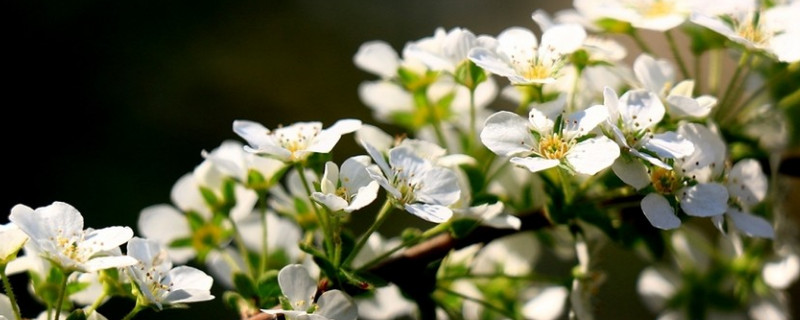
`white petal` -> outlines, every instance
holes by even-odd
[[[627,125],[636,130],[641,130],[647,128],[651,128],[661,121],[665,113],[665,109],[659,97],[654,92],[643,90],[632,90],[627,92],[620,97],[619,103],[620,112]]]
[[[399,57],[397,53],[388,43],[381,41],[372,41],[362,44],[354,57],[354,62],[357,67],[385,78],[390,78],[396,76],[399,65]]]
[[[372,181],[365,186],[360,188],[359,188],[356,194],[351,201],[350,205],[345,208],[345,212],[350,212],[358,210],[372,203],[377,197],[378,191],[380,187],[378,181]]]
[[[770,46],[773,53],[777,56],[778,60],[783,62],[792,63],[800,60],[800,41],[796,41],[800,36],[800,30],[796,30],[774,36],[771,41]]]
[[[322,153],[329,153],[340,139],[342,135],[348,133],[356,131],[361,126],[361,122],[358,120],[347,119],[338,121],[335,124],[329,128],[320,132],[312,142],[305,150],[309,152]]]
[[[329,319],[344,320],[355,320],[358,316],[358,311],[354,302],[347,294],[339,290],[329,290],[322,294],[317,301],[319,308],[314,313],[319,314]]]
[[[27,235],[13,223],[9,223],[4,225],[0,225],[0,262],[8,260],[12,255],[16,256],[17,253],[23,246],[28,239]],[[29,210],[30,208],[24,207]],[[16,205],[23,207],[22,205]],[[11,211],[14,211],[13,207]]]
[[[370,177],[365,168],[371,164],[370,156],[361,156],[356,156],[349,158],[342,163],[340,175],[341,184],[350,192],[355,192],[359,188],[365,186],[373,181]]]
[[[667,230],[679,227],[681,223],[680,219],[675,214],[675,209],[669,204],[668,200],[661,195],[654,193],[650,193],[641,200],[641,208],[647,219],[654,227]]]
[[[185,216],[171,206],[167,205],[153,205],[142,210],[139,216],[137,227],[140,233],[146,238],[154,240],[166,246],[176,239],[188,237],[192,234]],[[170,248],[168,250],[170,257],[175,263],[182,264],[194,257],[195,253],[192,248]]]
[[[36,242],[41,240],[46,241],[50,238],[61,234],[65,234],[69,235],[83,232],[83,217],[75,208],[68,204],[61,202],[55,202],[49,206],[37,208],[35,211],[28,207],[23,205],[17,205],[13,207],[9,216],[9,220],[15,224]]]
[[[375,81],[373,82],[365,82],[359,85],[358,91],[360,99],[375,112],[375,116],[381,121],[387,122],[391,121],[390,116],[399,112],[413,112],[414,104],[412,95],[395,83],[387,81]]]
[[[577,24],[560,24],[548,29],[543,33],[541,48],[552,48],[557,52],[563,54],[568,54],[573,52],[580,48],[586,37],[586,33],[583,27]]]
[[[377,168],[373,166],[374,167],[367,167],[367,171],[371,178],[373,179],[392,196],[397,199],[402,198],[402,195],[399,190],[397,190]]]
[[[361,145],[362,141],[366,143],[383,152],[387,152],[393,145],[394,141],[394,138],[379,128],[368,124],[363,124],[361,128],[355,132],[355,141]]]
[[[109,227],[97,230],[92,230],[91,232],[87,233],[83,241],[78,244],[79,248],[85,248],[93,252],[107,251],[117,247],[131,239],[133,236],[133,231],[128,227],[122,227],[117,226],[113,227]]]
[[[634,72],[638,80],[643,84],[644,88],[652,92],[661,93],[665,87],[666,84],[674,80],[669,75],[665,74],[662,67],[653,57],[646,54],[642,54],[634,61]]]
[[[505,77],[513,77],[517,75],[517,73],[507,61],[497,55],[495,52],[485,48],[473,48],[469,54],[469,59],[488,72]]]
[[[442,223],[447,221],[451,218],[453,213],[452,210],[444,206],[438,205],[434,205],[418,203],[411,204],[405,204],[405,210],[410,213],[415,215],[427,221],[435,223]]]
[[[13,308],[12,304],[9,297],[8,297],[4,294],[0,294],[0,319],[6,319],[4,320],[12,319],[16,319],[16,318],[13,312],[12,313]]]
[[[538,295],[524,304],[521,311],[522,315],[527,319],[540,319],[545,320],[558,319],[564,311],[564,306],[569,292],[566,287],[556,286],[543,289]]]
[[[511,112],[501,111],[490,116],[486,121],[485,126],[481,134],[481,141],[493,152],[501,156],[510,156],[521,153],[528,152],[533,148],[534,142],[528,127],[528,121],[525,119]]]
[[[745,205],[752,206],[764,200],[767,192],[767,176],[763,173],[760,163],[753,159],[745,159],[738,162],[734,165],[729,174],[727,184],[730,195],[739,198]]]
[[[620,156],[615,161],[611,167],[614,172],[622,181],[638,190],[642,189],[650,184],[650,178],[647,172],[646,166],[637,159],[629,156]]]
[[[681,208],[689,215],[701,217],[708,217],[723,214],[727,209],[728,193],[725,187],[717,183],[702,183],[691,187],[685,188],[678,192],[681,196]]]
[[[327,194],[319,192],[314,192],[311,197],[317,202],[323,205],[333,212],[340,211],[349,205],[346,200],[334,194]]]
[[[641,272],[637,284],[637,291],[642,297],[647,306],[652,310],[662,310],[670,298],[672,298],[677,289],[675,285],[679,285],[679,279],[674,279],[670,278],[665,274],[653,267],[648,267]]]
[[[619,100],[618,96],[613,89],[608,87],[604,87],[603,96],[604,94],[604,104],[606,107],[609,114],[609,119],[613,125],[615,121],[620,118],[621,114],[620,115]]]
[[[710,113],[712,108],[716,103],[716,99],[710,96],[702,96],[695,99],[688,97],[671,95],[667,97],[667,102],[670,107],[669,112],[672,117],[677,118],[704,118]]]
[[[733,208],[728,208],[727,214],[733,222],[736,227],[745,234],[752,237],[770,238],[774,238],[775,232],[770,222],[762,217],[747,213]]]
[[[268,137],[269,130],[261,124],[256,122],[245,120],[235,120],[233,123],[233,131],[248,142],[249,145],[255,148],[258,148],[263,145],[271,144],[271,141]]]
[[[313,301],[317,290],[317,283],[309,274],[306,268],[298,264],[285,266],[278,274],[278,279],[279,285],[283,293],[289,300],[295,310],[306,310]]]
[[[366,141],[361,141],[361,144],[366,150],[373,160],[378,166],[383,173],[387,176],[391,176],[392,174],[391,168],[390,168],[388,163],[387,163],[383,153],[371,145],[365,142]],[[368,172],[374,178],[373,174]]]
[[[763,268],[762,275],[766,283],[773,288],[781,290],[786,289],[796,281],[800,275],[800,257],[794,253],[790,253],[789,255],[782,257],[778,260],[767,262]]]
[[[674,159],[683,158],[692,154],[695,150],[694,144],[690,141],[682,137],[675,132],[674,131],[667,132],[656,134],[645,143],[645,148],[656,153],[659,156],[663,158],[672,158]]]
[[[607,121],[609,116],[608,109],[603,105],[596,105],[572,114],[563,121],[565,121],[565,125],[562,131],[567,139],[583,136],[587,134],[591,131],[598,125]]]
[[[589,175],[593,175],[602,170],[611,166],[620,154],[619,146],[614,142],[604,136],[585,140],[575,145],[567,152],[566,157],[567,161],[577,173]]]
[[[193,174],[189,173],[181,177],[173,186],[171,190],[171,200],[177,207],[183,211],[194,211],[198,213],[206,219],[211,219],[211,213],[205,202],[200,191],[199,186]]]
[[[537,157],[527,157],[525,158],[515,157],[510,159],[510,162],[518,166],[524,167],[532,172],[536,172],[548,169],[559,165],[560,161],[555,159],[548,159]]]
[[[88,272],[92,272],[112,268],[117,268],[131,266],[139,262],[135,258],[127,256],[108,256],[104,257],[100,257],[91,259],[84,263],[84,268],[80,271]]]
[[[537,132],[541,134],[548,134],[552,132],[555,124],[553,119],[556,118],[551,118],[541,110],[537,107],[541,107],[541,105],[535,106],[530,110],[528,120],[532,129]]]
[[[420,189],[416,192],[417,200],[423,202],[430,204],[443,205],[449,205],[454,203],[459,200],[461,191],[458,184],[458,179],[455,173],[451,169],[438,167],[434,167],[424,173],[420,172],[419,174],[425,174]]]

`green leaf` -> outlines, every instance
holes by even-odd
[[[480,67],[470,60],[466,60],[456,68],[454,77],[457,83],[461,84],[468,88],[469,90],[474,91],[477,86],[488,78],[487,73]]]
[[[87,319],[86,315],[83,310],[84,309],[77,309],[70,313],[66,320],[85,320]]]
[[[278,270],[270,270],[261,275],[258,281],[257,287],[259,300],[260,300],[261,307],[273,306],[278,303],[278,298],[282,295],[281,290],[278,281]]]
[[[610,18],[604,18],[595,21],[595,24],[606,32],[612,33],[625,34],[632,32],[634,29],[630,23]]]
[[[258,292],[257,288],[252,278],[245,274],[240,272],[233,273],[233,278],[234,286],[241,295],[245,297],[258,297]]]
[[[470,234],[476,227],[480,225],[478,221],[471,219],[457,219],[452,222],[450,226],[450,232],[453,237],[457,239],[462,238]]]
[[[373,290],[375,286],[369,282],[365,279],[360,277],[355,274],[351,273],[344,269],[340,269],[340,273],[339,273],[341,277],[344,281],[343,285],[347,285],[358,289],[366,291]]]
[[[241,308],[244,307],[248,309],[250,304],[242,295],[237,292],[231,291],[227,291],[223,293],[222,300],[227,307],[239,313],[242,311]]]
[[[207,205],[212,208],[216,208],[220,205],[220,201],[212,190],[206,187],[205,187],[200,186],[199,189],[202,196]]]
[[[587,66],[590,64],[589,54],[584,49],[580,49],[576,51],[570,56],[570,59],[573,64],[578,70],[582,70]]]
[[[181,248],[192,247],[192,239],[190,238],[178,238],[169,243],[168,246],[170,248]]]
[[[199,229],[205,224],[205,220],[204,219],[200,214],[195,211],[191,210],[185,212],[185,215],[190,226],[190,227],[193,231]]]

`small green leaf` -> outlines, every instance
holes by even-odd
[[[215,193],[210,188],[200,186],[199,189],[202,196],[207,205],[212,208],[216,208],[219,206],[220,202]]]
[[[66,320],[85,320],[87,319],[86,315],[83,310],[84,309],[77,309],[70,313]]]
[[[178,238],[169,243],[168,246],[170,248],[182,248],[191,247],[192,245],[192,239],[190,238]]]
[[[278,303],[278,299],[281,295],[281,290],[278,281],[278,270],[270,270],[261,275],[258,281],[257,289],[259,298],[262,306],[267,305],[274,305]],[[272,300],[269,302],[265,301],[267,300]]]
[[[450,226],[450,230],[451,234],[454,238],[462,238],[470,234],[476,227],[480,225],[478,221],[471,219],[459,219],[453,221]]]
[[[200,214],[195,211],[191,210],[185,212],[185,217],[186,215],[190,227],[193,231],[199,229],[205,224],[205,220],[204,219]]]
[[[595,24],[606,32],[624,34],[629,33],[633,31],[633,27],[630,23],[610,18],[600,19],[595,21]]]
[[[243,310],[240,309],[243,307],[250,308],[248,306],[250,305],[245,298],[241,296],[238,292],[231,291],[227,291],[223,293],[222,300],[227,307],[239,313]]]
[[[236,272],[233,276],[234,287],[242,296],[247,297],[258,297],[258,291],[253,279],[244,273]]]

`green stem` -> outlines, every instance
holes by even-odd
[[[512,319],[517,318],[513,313],[501,307],[496,306],[484,300],[466,295],[455,291],[453,291],[448,288],[440,286],[435,287],[441,291],[447,294],[462,298],[462,299],[474,302],[479,304],[486,308],[506,317]]]
[[[470,109],[469,113],[470,119],[470,123],[469,136],[467,140],[468,144],[467,150],[471,152],[475,148],[476,142],[477,133],[476,124],[476,116],[475,93],[475,89],[469,87],[470,97]]]
[[[66,289],[69,275],[70,274],[65,271],[64,270],[63,275],[62,282],[61,282],[59,294],[55,308],[56,310],[55,315],[53,319],[59,319],[60,314],[63,304],[64,298],[66,295]]]
[[[332,238],[330,232],[328,217],[322,214],[319,209],[314,202],[312,198],[312,192],[309,186],[309,184],[305,175],[305,166],[301,163],[296,163],[296,168],[298,172],[303,186],[309,200],[312,208],[319,222],[323,232],[324,240],[326,249],[326,253],[328,257],[333,257],[333,251]]]
[[[5,291],[9,299],[16,319],[21,320],[21,314],[14,294],[10,283],[5,271],[6,269],[6,265],[2,265],[0,268],[0,277],[2,277],[2,280]]]
[[[693,95],[697,96],[701,91],[702,93],[702,88],[700,87],[704,84],[698,79],[701,79],[702,74],[701,63],[702,56],[696,54],[695,53],[693,63],[694,61],[694,76],[696,80],[693,92]]]
[[[717,115],[726,105],[726,104],[733,94],[734,88],[749,58],[749,55],[747,51],[743,52],[737,65],[737,67],[726,88],[723,97],[719,102],[718,107],[714,109],[714,115]]]
[[[86,317],[88,318],[105,300],[108,296],[108,295],[105,289],[103,291],[88,309],[86,312]]]
[[[359,240],[356,244],[353,249],[345,260],[341,265],[348,266],[350,263],[361,250],[366,243],[371,234],[375,232],[385,221],[388,217],[393,208],[392,199],[387,199],[384,203],[382,207],[376,217],[375,221],[369,228],[366,232]]]
[[[635,42],[640,48],[642,51],[646,53],[655,57],[653,52],[646,43],[641,37],[637,30],[638,29],[632,28],[630,32],[628,34]]]
[[[669,46],[676,61],[680,68],[681,72],[685,79],[690,79],[691,77],[687,67],[679,51],[674,38],[670,29],[664,33],[667,39]]]
[[[721,70],[722,54],[722,50],[713,50],[709,52],[708,84],[708,92],[711,93],[716,92],[715,96],[719,97],[721,96],[720,87]]]
[[[334,255],[334,266],[338,269],[341,265],[342,253],[341,226],[341,222],[340,218],[337,214],[333,220],[333,225],[334,223],[333,229]]]
[[[128,320],[133,319],[133,317],[141,311],[145,309],[145,307],[140,304],[138,300],[137,301],[137,302],[133,309],[121,320]]]
[[[574,194],[572,192],[571,180],[570,173],[565,170],[566,169],[561,168],[557,168],[564,198],[565,204],[572,204]]]
[[[361,266],[357,270],[359,271],[364,270],[373,266],[384,260],[403,248],[413,245],[426,240],[443,232],[447,230],[450,226],[450,221],[442,223],[432,228],[427,230],[419,236],[403,241],[402,243],[378,256]]]
[[[260,216],[263,230],[262,231],[262,252],[259,261],[259,278],[261,275],[261,273],[265,272],[267,268],[267,262],[269,254],[268,241],[268,231],[267,206],[267,199],[266,194],[259,194],[260,210]]]
[[[243,238],[242,237],[237,224],[231,217],[227,217],[232,226],[233,230],[234,240],[241,256],[245,263],[248,273],[252,277],[256,276],[254,272],[252,264],[250,263],[250,259],[247,248],[245,247]]]
[[[572,87],[572,91],[570,95],[569,108],[568,112],[571,112],[577,110],[576,101],[576,99],[578,91],[578,86],[580,82],[582,75],[583,68],[576,68],[576,73],[575,78],[573,81]]]

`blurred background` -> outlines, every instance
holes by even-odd
[[[256,120],[271,128],[280,124],[316,120],[328,125],[343,117],[361,118],[373,123],[368,109],[357,98],[358,83],[374,77],[353,67],[352,58],[361,43],[381,38],[399,50],[408,41],[432,35],[436,27],[465,27],[476,33],[495,35],[510,25],[535,28],[529,14],[539,7],[551,12],[571,6],[571,1],[491,0],[387,1],[102,1],[96,0],[60,1],[10,0],[3,4],[4,73],[8,81],[4,88],[6,114],[1,118],[7,171],[1,209],[20,203],[36,208],[57,200],[70,203],[83,213],[87,226],[98,228],[114,225],[135,226],[141,208],[168,201],[173,182],[201,162],[200,150],[211,150],[227,139],[238,139],[231,129],[233,119]],[[600,264],[610,275],[598,298],[598,314],[601,319],[639,319],[648,314],[635,294],[635,280],[643,265],[630,254],[609,245]],[[235,319],[235,315],[218,301],[191,305],[190,310],[140,313],[140,319],[194,318]],[[131,302],[113,300],[99,310],[111,319],[119,318],[133,307]],[[346,136],[336,159],[358,152],[350,136]],[[35,317],[39,309],[30,301],[23,301],[23,316]],[[25,278],[18,275],[13,279],[22,297]],[[215,286],[215,294],[221,296],[221,288]],[[5,213],[0,222],[8,222]]]

